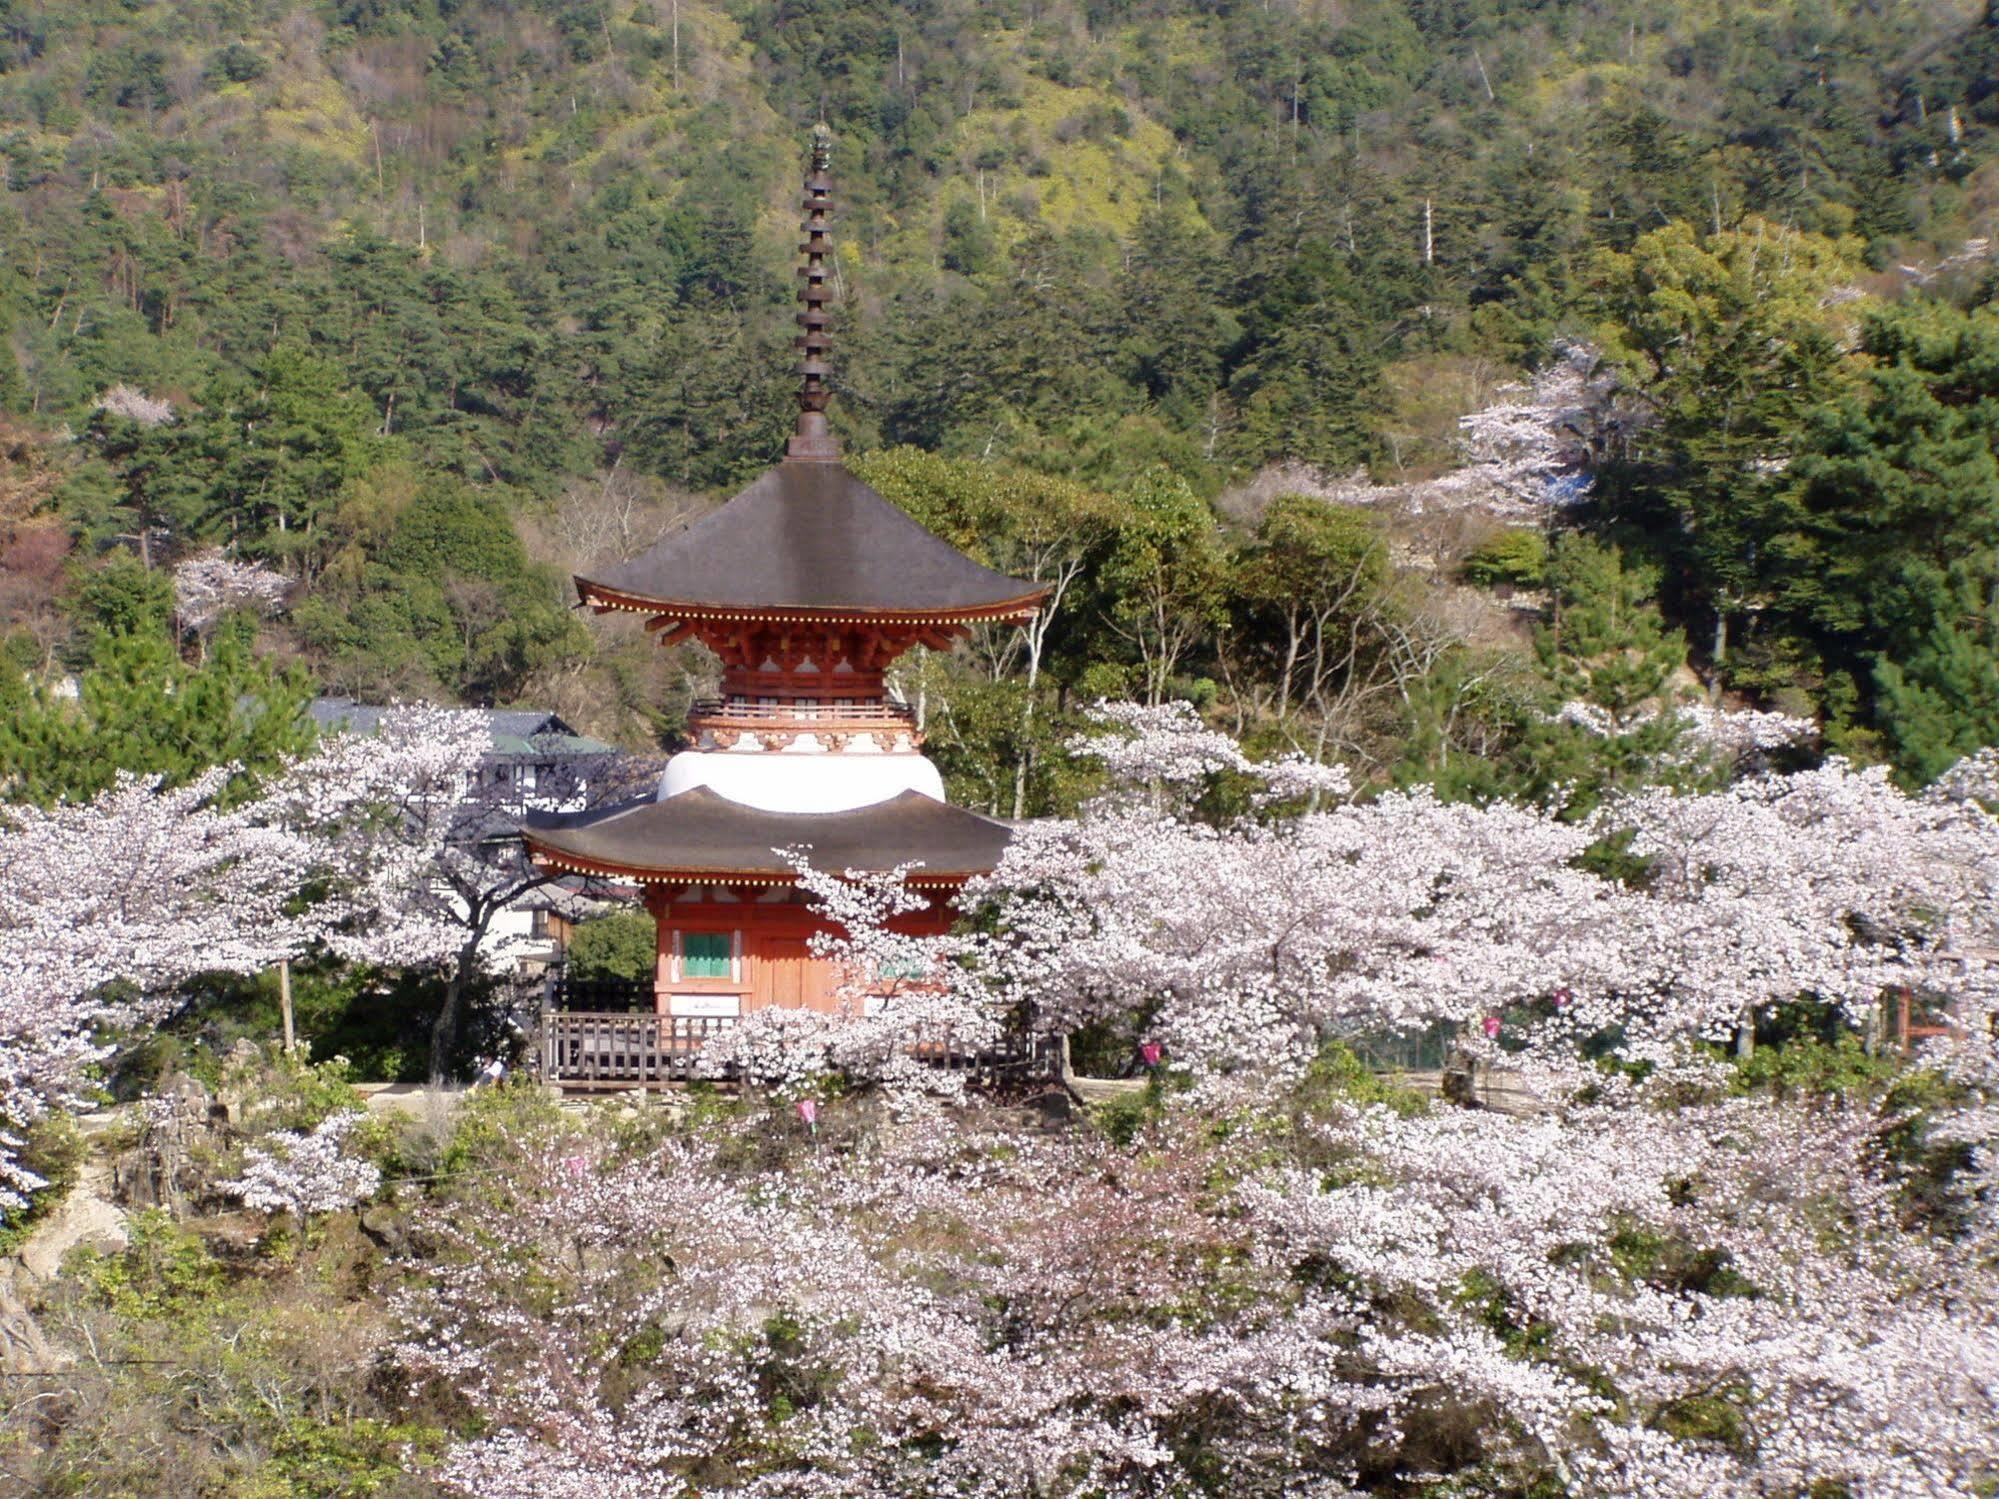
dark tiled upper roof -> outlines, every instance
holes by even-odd
[[[659,542],[639,558],[577,579],[579,593],[590,603],[614,603],[671,616],[675,607],[791,609],[834,612],[1027,614],[1045,591],[1037,585],[1008,578],[967,558],[835,462],[787,461],[770,470],[718,510]]]
[[[615,754],[615,747],[579,734],[555,713],[538,709],[473,709],[485,722],[492,738],[491,753],[497,757],[538,757],[553,758]],[[348,697],[315,698],[308,706],[308,714],[323,732],[375,733],[388,709],[379,705],[364,704]]]
[[[775,850],[805,848],[815,869],[883,872],[908,863],[911,882],[954,881],[994,869],[1013,831],[1007,825],[912,791],[870,806],[830,813],[780,813],[751,808],[700,786],[663,801],[643,803],[607,813],[528,822],[523,831],[531,849],[558,862],[594,871],[645,874],[789,876],[793,869]]]

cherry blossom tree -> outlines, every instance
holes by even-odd
[[[818,870],[801,849],[785,852],[805,893],[829,925],[810,939],[814,955],[835,963],[837,1014],[770,1006],[752,1013],[704,1047],[699,1065],[707,1076],[731,1076],[786,1096],[801,1095],[831,1077],[882,1088],[905,1105],[922,1095],[963,1093],[963,1073],[930,1064],[941,1051],[975,1055],[1000,1039],[1003,1023],[984,990],[962,981],[963,964],[977,944],[967,936],[910,929],[908,918],[929,910],[930,898],[909,884],[914,866],[879,872]]]
[[[175,419],[175,409],[171,401],[153,397],[134,387],[121,383],[107,388],[95,404],[95,408],[148,428],[171,424]]]
[[[236,560],[218,548],[204,551],[178,564],[173,575],[176,616],[182,633],[201,635],[229,610],[246,609],[266,615],[278,612],[291,590],[291,580],[260,565]]]
[[[99,1033],[149,1025],[172,1006],[177,987],[201,972],[258,972],[319,947],[382,965],[435,964],[458,956],[466,927],[444,893],[454,870],[477,857],[456,846],[468,780],[486,741],[472,716],[410,710],[390,714],[380,736],[339,736],[291,765],[251,800],[223,806],[217,798],[234,774],[226,765],[177,788],[129,775],[89,803],[0,808],[0,931],[7,943],[0,969],[0,1205],[16,1206],[41,1183],[18,1163],[22,1132],[49,1111],[81,1100],[89,1067],[107,1054]]]
[[[775,1173],[764,1121],[709,1125],[623,1156],[599,1132],[545,1121],[520,1131],[493,1182],[423,1210],[423,1230],[438,1246],[403,1298],[405,1368],[467,1400],[487,1430],[446,1457],[446,1485],[488,1499],[543,1493],[1110,1495],[1416,1493],[1429,1484],[1593,1496],[1791,1494],[1825,1484],[1856,1493],[1975,1495],[1994,1475],[1999,1336],[1993,1267],[1973,1239],[1909,1228],[1880,1141],[1893,1124],[1858,1110],[1702,1094],[1665,1109],[1656,1085],[1529,1119],[1471,1110],[1278,1100],[1282,1113],[1211,1101],[1176,1104],[1129,1149],[1090,1135],[1020,1135],[974,1113],[863,1124],[833,1152],[803,1141]]]
[[[342,956],[384,965],[434,967],[444,976],[444,997],[431,1036],[430,1069],[433,1087],[444,1080],[468,990],[513,954],[491,938],[497,917],[527,895],[565,878],[530,863],[517,832],[530,807],[512,784],[487,779],[478,773],[491,748],[489,731],[476,713],[411,704],[386,711],[373,734],[335,733],[286,789],[298,818],[323,829],[341,871],[345,918],[330,929],[328,943]],[[657,768],[639,759],[618,756],[595,759],[588,770],[561,764],[541,774],[535,797],[568,810],[616,802],[651,787]]]
[[[1331,503],[1397,510],[1414,517],[1476,512],[1499,520],[1538,522],[1589,497],[1595,462],[1627,442],[1645,418],[1620,392],[1615,375],[1596,348],[1584,343],[1558,343],[1548,364],[1525,380],[1499,386],[1491,403],[1458,419],[1458,464],[1435,477],[1380,484],[1364,468],[1334,483],[1294,485]]]
[[[218,809],[214,799],[231,775],[226,766],[175,789],[128,775],[91,802],[44,809],[26,805],[0,809],[0,927],[7,953],[0,965],[0,1205],[15,1207],[41,1182],[17,1162],[21,1131],[51,1110],[80,1101],[87,1067],[106,1053],[94,1036],[103,1027],[142,1024],[161,1013],[174,986],[201,971],[258,971],[313,941],[317,917],[292,905],[302,872],[314,866],[316,850],[308,835],[274,821],[260,805]]]
[[[344,1142],[362,1116],[352,1111],[331,1114],[309,1132],[275,1131],[247,1148],[242,1176],[219,1185],[219,1190],[242,1201],[247,1208],[273,1215],[286,1214],[294,1219],[301,1240],[311,1214],[339,1211],[368,1200],[380,1187],[381,1173],[373,1163],[345,1153]]]
[[[1675,731],[1655,769],[1707,760],[1730,772],[1767,761],[1774,755],[1815,745],[1822,734],[1816,721],[1779,712],[1750,709],[1724,710],[1703,702],[1682,703],[1663,708],[1651,701],[1624,712],[1582,700],[1571,700],[1550,716],[1556,722],[1572,725],[1599,739],[1631,737],[1663,720]]]
[[[803,1138],[785,1113],[700,1126],[632,1154],[603,1132],[546,1121],[521,1131],[500,1187],[434,1201],[425,1228],[443,1248],[403,1301],[406,1367],[466,1399],[487,1430],[446,1459],[444,1480],[462,1493],[1137,1495],[1415,1493],[1429,1487],[1575,1494],[1978,1494],[1996,1478],[1999,1374],[1999,1081],[1988,952],[1999,844],[1979,763],[1919,795],[1836,760],[1788,774],[1753,768],[1720,789],[1633,792],[1577,825],[1531,807],[1449,804],[1420,789],[1304,810],[1277,795],[1239,819],[1197,816],[1212,778],[1264,772],[1181,709],[1101,711],[1113,786],[1074,823],[1027,826],[991,881],[977,932],[922,947],[972,1005],[1029,1005],[1050,1030],[1133,1009],[1197,1086],[1159,1092],[1157,1117],[1127,1149],[1094,1134],[1025,1134],[975,1110],[863,1116],[864,1099],[824,1104],[838,1143]],[[1888,984],[1924,985],[1958,1005],[1959,1028],[1924,1052],[1925,1107],[1735,1095],[1718,1040],[1750,1011],[1808,996],[1862,1016]],[[1326,1084],[1329,1039],[1441,1018],[1538,1075],[1544,1108],[1523,1118]],[[858,982],[915,954],[891,935],[906,882],[800,873],[847,929]],[[837,1066],[835,1032],[815,1031],[811,1056]]]
[[[1103,797],[1074,822],[1023,828],[998,871],[969,894],[990,903],[999,932],[980,974],[1009,1003],[1024,1004],[1056,1032],[1131,1014],[1196,1071],[1295,1078],[1326,1039],[1522,1013],[1482,1048],[1526,1049],[1537,1063],[1575,1068],[1582,1052],[1603,1046],[1655,1067],[1690,1041],[1723,1039],[1760,1011],[1807,997],[1835,1005],[1862,1028],[1890,986],[1937,992],[1974,1011],[1985,1002],[1958,956],[1985,942],[1999,876],[1999,823],[1964,794],[1906,795],[1881,771],[1857,771],[1837,760],[1792,775],[1757,770],[1716,791],[1652,789],[1616,799],[1582,825],[1530,806],[1446,804],[1420,788],[1286,818],[1251,817],[1211,826],[1189,814],[1190,791],[1219,769],[1256,776],[1260,769],[1178,717],[1121,709],[1102,716],[1118,733],[1077,747],[1099,752],[1131,789]],[[1595,872],[1585,855],[1615,845],[1637,866],[1628,879]],[[1760,720],[1725,733],[1750,744],[1772,727]]]

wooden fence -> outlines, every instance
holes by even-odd
[[[705,1077],[720,1081],[734,1080],[731,1068],[702,1071],[698,1061],[707,1042],[734,1027],[734,1018],[678,1017],[650,1013],[549,1010],[543,1011],[537,1052],[542,1080],[567,1090],[596,1091],[667,1087]],[[1011,1036],[973,1046],[959,1044],[949,1034],[914,1032],[908,1042],[909,1054],[928,1065],[965,1075],[974,1084],[994,1086],[1055,1077],[1060,1071],[1059,1041],[1045,1037]]]
[[[697,1075],[697,1062],[706,1041],[734,1026],[731,1019],[663,1016],[653,1013],[552,1010],[543,1014],[540,1054],[543,1081],[581,1090],[628,1089],[688,1082]]]

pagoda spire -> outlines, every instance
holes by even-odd
[[[803,332],[793,343],[803,356],[795,370],[802,380],[798,398],[800,410],[786,455],[790,461],[838,462],[840,452],[828,424],[826,410],[830,395],[828,284],[831,257],[830,220],[832,208],[830,166],[832,135],[822,122],[814,131],[810,169],[804,181],[803,264],[797,272],[801,285],[799,297],[804,309],[795,318]]]

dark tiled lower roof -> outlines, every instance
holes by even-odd
[[[675,607],[908,614],[994,611],[1018,604],[1013,613],[1028,614],[1046,590],[985,568],[930,532],[836,462],[787,461],[770,470],[720,508],[629,562],[575,580],[583,600],[675,616]]]
[[[803,848],[815,869],[880,872],[911,864],[911,883],[953,882],[994,869],[1013,831],[1005,824],[912,791],[867,807],[831,813],[780,813],[749,807],[700,786],[663,801],[643,803],[611,812],[529,822],[522,831],[534,853],[559,867],[643,878],[733,876],[765,879],[791,875],[792,867],[776,850]]]

